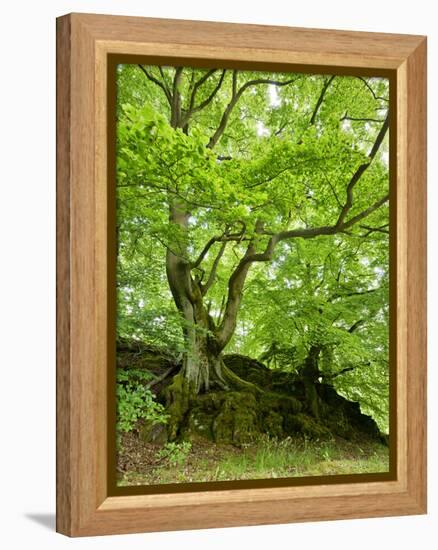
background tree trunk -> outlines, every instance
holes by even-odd
[[[306,358],[303,367],[300,371],[300,375],[304,386],[306,400],[309,411],[315,418],[319,419],[319,398],[316,386],[321,375],[318,364],[319,357],[321,352],[321,347],[317,345],[312,345]]]

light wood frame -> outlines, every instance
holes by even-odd
[[[57,19],[57,531],[72,536],[249,525],[426,513],[426,38],[421,36],[351,32],[80,14],[70,14]],[[307,65],[323,67],[348,67],[393,71],[397,82],[396,237],[396,335],[396,480],[371,482],[123,496],[108,496],[107,485],[107,221],[107,55],[116,53],[195,59]]]

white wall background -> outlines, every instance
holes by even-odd
[[[149,2],[138,0],[63,0],[40,2],[14,0],[2,4],[0,20],[1,59],[0,110],[0,180],[1,184],[0,205],[0,316],[1,360],[0,423],[0,543],[3,548],[85,549],[134,548],[175,548],[179,549],[225,548],[297,548],[335,550],[437,548],[434,538],[438,535],[437,430],[437,375],[434,368],[438,357],[436,341],[438,295],[435,283],[438,275],[434,247],[438,234],[438,220],[434,213],[438,205],[437,176],[437,44],[438,32],[434,15],[435,2],[425,0],[405,1],[361,0],[253,1],[164,0]],[[429,35],[429,190],[429,264],[430,334],[429,385],[429,515],[416,517],[341,521],[319,523],[119,536],[70,540],[54,533],[55,491],[55,109],[55,17],[72,11],[324,28],[423,34]]]

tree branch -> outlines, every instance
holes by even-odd
[[[165,87],[169,92],[169,96],[170,95],[170,91],[168,85],[166,77],[164,72],[162,66],[158,66],[159,70],[162,80],[163,83]]]
[[[193,108],[197,92],[200,86],[211,76],[218,70],[216,69],[211,69],[200,78],[193,86],[193,87],[190,99],[188,111],[191,111]]]
[[[354,366],[350,366],[346,367],[335,373],[331,374],[327,374],[322,377],[325,379],[333,379],[348,372],[350,372],[357,369],[358,368],[366,367],[371,365],[371,361],[367,361],[369,362],[359,364]]]
[[[154,83],[162,89],[170,105],[172,106],[172,100],[171,95],[169,91],[166,86],[146,70],[143,65],[139,64],[138,65],[138,66],[149,80]]]
[[[175,73],[173,83],[173,88],[171,102],[171,124],[172,128],[181,127],[181,96],[179,90],[183,69],[183,67],[175,67]]]
[[[314,125],[319,109],[324,99],[325,94],[330,85],[336,76],[334,75],[327,79],[324,84],[321,92],[316,104],[310,120],[309,123],[310,125]]]
[[[341,375],[354,370],[360,366],[361,365],[358,365],[354,366],[350,366],[342,369],[336,373],[328,375],[327,374],[323,376],[323,379],[329,379],[331,380]]]
[[[327,298],[327,302],[331,302],[339,298],[346,298],[354,296],[361,296],[373,293],[381,289],[378,287],[374,288],[363,291],[356,291],[344,293],[336,293]],[[361,321],[360,324],[361,324],[365,321]],[[349,333],[351,329],[351,327],[350,326]]]
[[[221,236],[214,236],[208,241],[201,252],[198,257],[191,265],[191,269],[197,268],[201,264],[211,247],[223,237]]]
[[[348,330],[348,331],[350,334],[357,330],[360,326],[361,326],[366,322],[362,319],[360,319],[354,323]]]
[[[389,227],[389,223],[387,223],[383,225],[378,227],[373,227],[366,225],[360,225],[359,227],[363,229],[367,230],[367,232],[359,236],[364,237],[366,237],[372,233],[377,232],[385,234],[389,234],[389,229],[386,229]]]
[[[214,282],[218,266],[223,255],[228,241],[223,241],[219,251],[213,263],[209,276],[205,285],[200,285],[202,295],[206,294]]]
[[[342,205],[340,201],[334,186],[333,185],[329,179],[324,171],[322,171],[323,176],[326,182],[330,188],[335,199],[339,207],[342,208]]]
[[[225,76],[226,70],[223,70],[220,78],[217,84],[209,96],[203,101],[198,105],[193,107],[194,108],[190,109],[189,113],[190,117],[192,113],[197,112],[203,109],[210,103],[217,93],[221,87]]]
[[[279,176],[288,171],[294,168],[294,166],[287,166],[285,167],[280,169],[265,179],[245,186],[248,189],[252,189],[266,184],[271,182]]]
[[[234,333],[236,325],[238,312],[242,297],[243,288],[249,268],[251,264],[245,259],[255,252],[254,242],[251,240],[245,254],[232,273],[228,282],[228,293],[222,321],[217,331],[217,341],[218,347],[221,351],[227,345]]]
[[[194,100],[196,93],[195,88],[192,93],[189,107],[187,111],[185,111],[181,125],[182,127],[187,128],[190,120],[193,114],[202,110],[212,101],[221,87],[225,76],[226,71],[224,68],[218,82],[213,90],[207,98],[202,101],[198,106],[194,106]],[[212,74],[216,72],[216,68],[205,75]]]
[[[191,264],[191,269],[197,268],[201,264],[211,247],[217,242],[228,243],[226,242],[235,241],[240,242],[244,240],[244,235],[246,231],[246,225],[242,220],[237,220],[235,223],[242,226],[242,231],[235,233],[229,233],[229,225],[221,235],[217,236],[213,236],[206,244],[196,260]]]
[[[155,379],[148,383],[144,386],[145,388],[149,389],[157,385],[168,377],[169,375],[180,367],[180,365],[176,364],[175,364],[171,366]]]
[[[389,125],[389,116],[387,116],[378,134],[371,150],[368,156],[368,161],[360,165],[354,173],[347,186],[346,192],[347,196],[345,203],[341,211],[336,224],[338,227],[342,226],[347,215],[353,204],[353,191],[355,186],[359,181],[361,177],[371,164],[379,149],[387,132]]]
[[[358,76],[357,78],[362,81],[371,93],[372,94],[374,99],[383,101],[388,102],[389,100],[388,98],[380,97],[382,96],[377,96],[373,89],[365,78],[363,77]]]
[[[377,122],[381,123],[386,121],[384,119],[380,119],[363,117],[355,117],[347,116],[347,114],[340,119],[341,121],[348,120],[353,121],[372,122]]]
[[[246,251],[243,257],[238,263],[231,275],[228,282],[228,293],[222,321],[217,332],[217,341],[219,349],[223,349],[227,344],[234,333],[236,325],[238,312],[242,297],[243,289],[248,271],[251,264],[247,259],[255,254],[255,245],[253,237],[249,243]],[[255,226],[255,233],[260,234],[263,230],[263,222],[257,220]]]
[[[243,84],[239,90],[237,90],[237,77],[238,71],[234,69],[233,74],[232,94],[231,99],[224,111],[218,127],[209,141],[207,147],[211,149],[215,146],[221,137],[225,130],[228,122],[229,116],[245,90],[252,86],[263,84],[270,84],[278,86],[284,86],[295,82],[299,77],[295,77],[285,81],[281,81],[270,79],[262,79],[264,78],[250,80]]]
[[[272,260],[273,255],[276,245],[281,241],[296,238],[311,238],[324,235],[332,235],[344,231],[369,215],[389,200],[389,194],[387,194],[365,210],[339,226],[337,224],[330,226],[323,226],[312,228],[303,228],[284,231],[271,235],[264,252],[245,255],[242,259],[245,263],[269,261]],[[261,234],[270,235],[268,231],[262,231]]]
[[[254,239],[251,240],[245,253],[232,273],[228,283],[228,295],[223,318],[217,332],[218,347],[222,349],[226,346],[233,334],[236,326],[237,314],[242,297],[243,288],[250,265],[254,262],[271,261],[276,245],[283,240],[295,238],[310,238],[323,235],[331,235],[344,231],[369,215],[385,203],[389,198],[389,193],[355,216],[345,221],[347,215],[353,204],[353,197],[352,190],[375,156],[383,140],[388,128],[389,119],[387,118],[379,133],[373,146],[368,156],[368,162],[361,165],[356,171],[347,187],[347,200],[341,211],[337,221],[334,225],[330,225],[311,228],[304,228],[282,231],[272,234],[265,230],[261,221],[257,220],[255,232],[259,235],[270,235],[269,239],[264,251],[260,253],[256,252]]]
[[[325,82],[322,89],[314,108],[311,118],[310,118],[308,126],[313,126],[315,122],[318,113],[324,99],[325,94],[332,81],[334,80],[335,76],[335,74],[325,81]],[[297,143],[300,145],[303,143],[303,139],[301,136]]]
[[[389,200],[389,194],[387,194],[372,205],[357,215],[351,218],[341,226],[341,230],[345,230],[354,225],[359,221],[363,219],[368,216]]]

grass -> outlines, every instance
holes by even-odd
[[[366,441],[360,444],[338,439],[327,442],[287,439],[280,441],[263,438],[255,444],[244,448],[214,444],[204,441],[194,442],[187,451],[187,445],[183,457],[178,464],[166,457],[162,448],[143,444],[143,451],[137,448],[134,456],[138,459],[129,461],[129,467],[119,474],[119,486],[170,483],[219,481],[345,474],[375,473],[388,471],[389,465],[388,448],[382,444]]]

